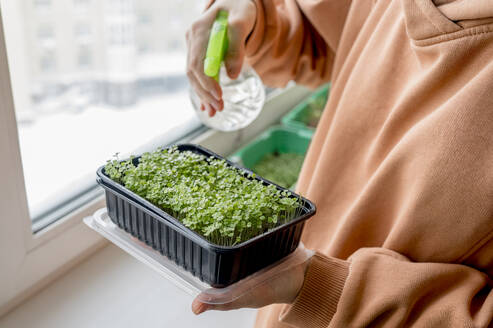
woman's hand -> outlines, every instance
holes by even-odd
[[[214,21],[219,10],[226,10],[228,13],[228,38],[229,42],[227,51],[225,57],[225,66],[229,77],[233,79],[238,77],[242,66],[245,54],[245,43],[247,38],[254,26],[256,18],[256,7],[252,0],[217,0],[194,22],[186,34],[188,52],[187,65],[187,75],[193,88],[201,100],[201,110],[207,110],[210,116],[223,109],[222,92],[218,83],[212,78],[205,75],[203,71],[203,63],[207,47],[210,29]]]
[[[305,249],[301,244],[296,251],[280,262],[280,263],[262,270],[232,285],[222,289],[216,289],[212,288],[203,292],[196,297],[192,304],[192,310],[195,314],[199,314],[208,310],[220,310],[222,311],[243,308],[259,308],[270,304],[279,303],[291,304],[296,298],[303,285],[306,269],[311,258],[315,252]]]

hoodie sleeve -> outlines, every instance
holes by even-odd
[[[285,306],[281,315],[281,321],[297,327],[416,327],[490,327],[493,321],[493,294],[491,277],[488,273],[493,272],[493,243],[490,239],[470,260],[477,264],[487,266],[481,271],[468,265],[437,263],[416,263],[397,253],[383,248],[372,248],[360,249],[345,261],[317,254],[309,265],[304,285],[293,305]]]
[[[310,0],[255,0],[257,11],[257,18],[255,26],[247,41],[246,48],[247,59],[263,79],[264,83],[270,86],[281,87],[291,80],[310,87],[316,87],[330,80],[335,54],[349,8],[350,1],[339,0],[314,1]]]

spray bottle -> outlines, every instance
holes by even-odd
[[[222,131],[235,131],[245,127],[255,120],[259,114],[265,102],[265,89],[260,78],[252,68],[244,64],[241,72],[238,78],[233,80],[228,77],[223,63],[228,44],[227,29],[228,23],[228,12],[221,10],[218,14],[211,29],[208,45],[204,62],[204,74],[213,78],[220,84],[223,93],[224,109],[216,114],[212,117],[205,111],[200,110],[201,103],[199,97],[192,89],[190,95],[193,106],[198,116],[202,123],[211,128]]]

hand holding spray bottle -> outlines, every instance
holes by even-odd
[[[204,74],[215,79],[221,86],[223,93],[224,109],[211,117],[206,111],[200,111],[201,101],[195,92],[191,89],[191,97],[192,103],[200,120],[207,126],[214,129],[222,131],[235,131],[245,127],[255,120],[262,108],[265,101],[265,90],[260,78],[252,68],[244,64],[241,72],[237,79],[230,79],[223,64],[224,59],[228,46],[228,13],[223,10],[219,11],[211,29],[206,54],[204,61]]]

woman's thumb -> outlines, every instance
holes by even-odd
[[[239,75],[241,71],[245,55],[245,38],[241,36],[242,27],[233,25],[232,23],[229,27],[229,31],[228,36],[229,40],[228,45],[228,49],[226,53],[225,61],[225,65],[228,75],[232,79],[236,79]]]
[[[228,53],[225,60],[225,65],[227,72],[228,76],[232,79],[236,79],[239,75],[241,71],[244,58],[244,56],[243,51],[239,52],[235,51],[228,51]]]
[[[202,313],[208,310],[208,304],[204,303],[203,303],[196,298],[195,298],[193,302],[192,303],[192,312],[197,315]]]

